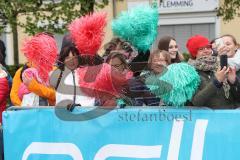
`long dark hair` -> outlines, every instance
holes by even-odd
[[[67,56],[68,57],[70,53],[71,52],[74,56],[78,56],[78,60],[80,61],[80,56],[77,55],[80,55],[79,52],[75,46],[71,45],[68,46],[66,46],[61,49],[57,63],[58,68],[62,70],[64,70],[64,62]]]
[[[176,39],[170,36],[165,36],[161,38],[158,43],[158,49],[160,50],[164,50],[168,52],[169,52],[169,45],[171,40],[177,41],[176,40]],[[179,55],[178,52],[175,59],[171,59],[171,63],[177,63],[181,62],[180,57],[179,59]]]
[[[5,60],[6,56],[5,50],[6,52],[6,50],[4,42],[1,40],[0,41],[0,64],[2,64],[5,68],[6,66]]]
[[[74,56],[78,56],[78,60],[79,66],[89,66],[102,64],[104,62],[102,57],[100,57],[97,53],[95,56],[83,55],[79,52],[69,34],[67,35],[65,35],[62,42],[62,46],[61,49],[57,63],[57,67],[58,65],[59,69],[64,70],[64,62],[66,57],[68,57],[71,51]]]

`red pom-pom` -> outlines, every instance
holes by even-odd
[[[100,47],[102,42],[104,38],[104,26],[105,28],[107,22],[106,21],[107,14],[104,12],[97,12],[99,13],[95,13],[81,17],[80,18],[73,21],[68,27],[71,37],[80,53],[80,54],[84,55],[85,54],[94,56],[97,52]]]
[[[82,91],[86,93],[89,96],[98,98],[102,99],[110,96],[114,97],[118,97],[122,89],[127,83],[128,79],[132,77],[128,75],[130,74],[128,73],[121,73],[114,68],[112,67],[108,64],[104,63],[104,64],[96,66],[91,66],[80,68],[77,71],[79,79],[79,85]]]
[[[57,52],[58,52],[57,48],[57,44],[54,38],[46,34],[41,33],[36,35],[30,39],[25,41],[21,50],[22,50],[28,61],[29,62],[33,63],[34,67],[37,69],[39,76],[43,81],[43,82],[47,83],[49,79],[49,74],[52,70],[57,58]]]

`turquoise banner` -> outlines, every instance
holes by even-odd
[[[103,160],[141,160],[145,159],[156,160],[228,160],[236,160],[240,159],[239,147],[240,143],[240,110],[205,110],[181,109],[145,108],[117,109],[96,118],[77,121],[68,121],[60,116],[56,116],[56,109],[42,109],[29,109],[5,111],[3,115],[4,145],[5,160]],[[78,109],[73,112],[77,116],[84,116],[78,113],[89,111],[89,109]]]

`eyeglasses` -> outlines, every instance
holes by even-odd
[[[124,64],[122,63],[120,64],[110,65],[116,68],[118,68],[122,66]]]
[[[207,47],[201,47],[197,50],[201,51],[208,50],[212,48],[209,46],[205,46]]]

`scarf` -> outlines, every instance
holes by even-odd
[[[203,71],[212,71],[214,73],[216,72],[220,65],[218,58],[214,56],[205,56],[201,57],[196,59],[197,60],[189,59],[188,63],[193,66],[198,70]],[[228,100],[229,97],[230,85],[229,86],[228,82],[226,78],[223,83],[223,88],[225,96]]]
[[[193,66],[198,70],[203,71],[211,71],[216,72],[216,71],[218,68],[218,64],[217,57],[213,56],[205,56],[201,57],[196,59],[197,60],[189,59],[188,63]]]

